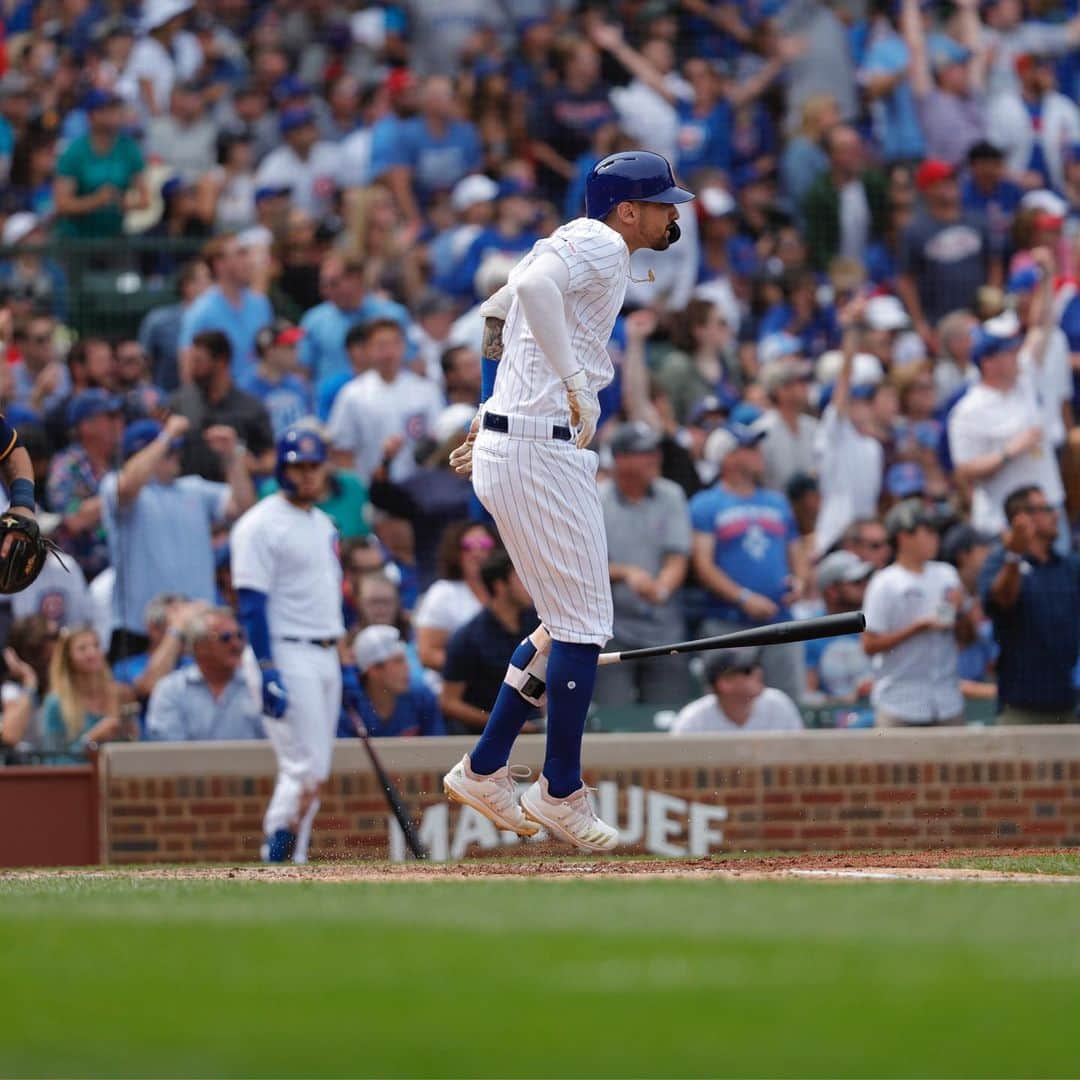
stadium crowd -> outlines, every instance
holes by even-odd
[[[585,174],[603,154],[642,146],[665,154],[697,200],[679,209],[683,239],[668,252],[640,255],[610,348],[615,370],[596,442],[616,610],[614,648],[634,648],[802,616],[864,609],[866,635],[712,657],[700,670],[678,659],[603,669],[596,704],[677,707],[673,732],[801,727],[807,708],[828,709],[838,725],[960,723],[972,702],[996,703],[998,723],[1060,722],[1074,718],[1080,591],[1074,536],[1080,514],[1080,18],[1075,0],[584,0],[403,0],[399,3],[257,0],[2,0],[0,56],[0,402],[33,457],[41,522],[69,557],[0,609],[4,665],[0,743],[74,759],[103,739],[261,738],[229,573],[229,524],[274,489],[275,438],[297,422],[321,433],[331,451],[322,505],[340,530],[347,638],[338,645],[343,665],[358,668],[338,734],[426,734],[480,730],[513,648],[537,617],[468,483],[447,465],[478,407],[482,321],[477,310],[537,238],[582,212]],[[86,280],[110,273],[120,294],[160,298],[135,326],[88,308]]]

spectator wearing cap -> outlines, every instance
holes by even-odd
[[[501,688],[513,653],[518,646],[539,625],[531,598],[520,581],[509,557],[504,551],[494,550],[481,566],[481,577],[489,595],[483,610],[454,632],[448,641],[439,704],[451,734],[473,734],[482,731]]]
[[[459,180],[479,170],[483,157],[480,139],[473,124],[458,117],[458,108],[451,79],[440,74],[426,78],[420,90],[418,115],[396,125],[393,138],[382,144],[373,143],[370,180],[382,179],[394,195],[397,205],[407,222],[417,222],[435,194],[452,189]]]
[[[985,24],[985,38],[991,50],[990,71],[990,88],[992,97],[1015,90],[1018,84],[1016,61],[1022,55],[1031,53],[1041,56],[1058,57],[1076,49],[1080,41],[1080,17],[1074,15],[1066,22],[1043,20],[1028,14],[1023,6],[1004,0],[981,0],[980,12]]]
[[[152,119],[147,128],[145,146],[148,156],[165,162],[184,182],[193,183],[214,169],[217,159],[218,125],[207,113],[202,91],[197,85],[189,82],[178,82],[173,86],[167,112]]]
[[[692,412],[708,398],[716,398],[727,409],[740,398],[729,369],[733,367],[733,336],[720,307],[706,299],[695,297],[672,323],[670,336],[673,347],[661,362],[656,378],[666,395],[677,421],[683,424],[688,423]]]
[[[432,266],[432,280],[441,290],[450,291],[459,275],[458,269],[471,244],[494,220],[499,184],[483,173],[472,173],[456,183],[450,194],[450,208],[456,217],[454,223],[440,232],[434,237],[430,246],[430,255]]]
[[[902,0],[901,24],[910,55],[909,67],[911,88],[925,140],[925,157],[942,161],[955,168],[963,164],[971,147],[986,135],[985,83],[987,55],[981,45],[974,54],[967,46],[979,40],[981,31],[974,5],[968,4],[960,9],[959,17],[966,39],[964,46],[944,36],[928,40],[920,0]]]
[[[952,526],[943,536],[940,553],[942,560],[956,567],[964,592],[962,608],[968,615],[973,634],[970,640],[960,640],[960,650],[958,658],[958,672],[965,698],[987,699],[996,697],[996,690],[990,679],[998,654],[992,622],[984,611],[980,591],[980,577],[986,561],[997,541],[996,537],[978,532],[971,525],[962,522]]]
[[[806,642],[807,691],[812,698],[826,704],[852,703],[869,695],[872,683],[871,661],[864,650],[861,635],[852,634]],[[868,581],[876,569],[873,564],[859,558],[850,551],[839,550],[828,555],[817,567],[816,578],[825,613],[830,615],[862,610]]]
[[[159,681],[150,695],[146,718],[146,738],[150,741],[181,742],[262,739],[264,735],[259,703],[242,670],[245,637],[231,608],[217,607],[195,615],[189,622],[185,633],[195,662],[168,674]]]
[[[123,432],[123,404],[121,399],[102,389],[87,389],[76,395],[67,405],[67,422],[73,436],[71,444],[53,458],[50,468],[46,496],[50,511],[63,515],[56,539],[64,551],[73,557],[87,579],[91,579],[109,564],[108,546],[102,523],[102,504],[98,493],[102,480],[115,465]]]
[[[355,666],[345,665],[343,683],[343,707],[337,733],[338,738],[358,737],[358,721],[371,737],[446,735],[446,725],[434,695],[426,686],[412,682],[404,644],[396,627],[375,624],[362,630],[353,642],[350,656]]]
[[[619,426],[609,446],[613,460],[611,476],[600,485],[614,606],[613,650],[625,650],[679,640],[686,635],[680,592],[686,577],[691,551],[691,528],[686,498],[680,486],[660,476],[661,458],[659,435],[645,423],[635,422]],[[636,703],[659,704],[685,700],[689,692],[688,668],[683,657],[671,657],[654,664],[616,665],[599,675],[594,699],[598,704],[617,705]]]
[[[19,211],[8,217],[3,226],[2,245],[12,250],[11,257],[0,264],[0,292],[25,294],[31,296],[36,306],[48,310],[61,321],[65,321],[68,315],[69,301],[67,276],[61,266],[53,259],[44,257],[35,247],[46,242],[49,220],[29,211]]]
[[[1006,525],[1004,506],[1008,494],[1021,486],[1037,485],[1051,504],[1059,510],[1065,502],[1061,476],[1031,381],[1020,369],[1018,356],[1021,345],[1020,326],[1015,314],[1010,310],[980,326],[972,344],[972,360],[980,369],[980,381],[962,397],[948,418],[949,447],[958,482],[972,486],[972,524],[981,531],[1000,535]]]
[[[287,320],[279,319],[261,330],[256,337],[256,351],[260,361],[253,373],[241,383],[241,390],[259,401],[269,416],[274,439],[303,418],[312,414],[313,406],[310,384],[298,375],[298,347],[304,336],[304,331]]]
[[[1036,484],[1024,484],[1010,491],[1005,501],[1005,515],[1009,526],[1002,543],[994,549],[984,563],[979,580],[983,604],[992,621],[1000,653],[998,661],[999,722],[1011,724],[1063,723],[1074,720],[1076,701],[1073,677],[1080,645],[1080,625],[1076,619],[1080,596],[1080,561],[1075,554],[1061,555],[1055,550],[1058,530],[1057,509]]]
[[[884,569],[891,561],[892,557],[891,547],[884,523],[877,516],[858,518],[849,525],[842,536],[840,544],[841,550],[852,552],[861,560],[870,562],[878,570]]]
[[[164,590],[209,603],[214,601],[214,565],[211,537],[212,526],[232,520],[255,502],[246,456],[232,428],[222,426],[203,433],[222,458],[228,483],[215,483],[194,475],[180,476],[179,451],[191,424],[183,415],[171,415],[163,426],[152,420],[140,420],[126,427],[122,443],[124,466],[106,475],[100,487],[110,560],[117,573],[112,602],[112,660],[145,650],[148,643],[144,620],[147,604]]]
[[[90,90],[83,102],[89,121],[89,131],[68,144],[57,162],[54,196],[58,235],[101,239],[120,236],[123,231],[123,215],[128,211],[145,209],[149,204],[149,194],[144,175],[145,161],[141,149],[131,137],[121,132],[124,118],[120,100],[108,90]]]
[[[773,406],[755,423],[755,428],[763,433],[761,448],[764,463],[763,486],[778,491],[786,491],[788,484],[796,474],[812,474],[816,468],[815,445],[818,421],[808,413],[809,397],[812,369],[809,363],[797,356],[789,356],[766,365],[758,377]]]
[[[858,297],[839,313],[844,335],[840,369],[825,407],[817,434],[816,450],[822,497],[822,505],[815,532],[818,555],[828,551],[854,519],[875,515],[880,494],[884,467],[884,450],[874,433],[873,401],[878,391],[880,376],[870,382],[868,372],[881,369],[875,358],[855,353],[859,340],[859,329],[865,305]]]
[[[895,463],[886,470],[884,481],[884,505],[890,508],[897,503],[912,498],[922,499],[926,494],[926,479],[922,467],[916,462],[907,461]]]
[[[803,217],[806,223],[806,238],[812,265],[823,272],[836,255],[862,260],[870,242],[884,233],[887,222],[886,181],[880,173],[866,168],[865,151],[859,133],[851,126],[839,123],[824,135],[824,145],[829,161],[829,169],[808,190],[802,207]]]
[[[207,263],[200,257],[182,265],[177,275],[178,302],[153,308],[143,318],[138,330],[138,339],[148,358],[154,383],[164,391],[168,392],[176,389],[180,384],[179,359],[181,329],[185,313],[200,295],[212,285],[212,279]]]
[[[1002,281],[1001,253],[982,216],[962,208],[959,186],[952,166],[940,160],[927,159],[916,170],[916,184],[923,202],[900,238],[896,289],[918,332],[932,353],[937,353],[940,346],[931,327],[951,311],[974,308],[978,289],[985,284],[1001,285]]]
[[[337,395],[329,418],[328,432],[333,445],[332,458],[341,468],[353,467],[366,482],[381,468],[387,468],[390,481],[401,482],[416,470],[415,449],[431,430],[443,408],[442,396],[437,386],[403,366],[406,342],[400,323],[393,319],[378,318],[363,324],[362,350],[371,369],[349,381]]]
[[[720,471],[716,484],[691,498],[689,508],[693,528],[692,559],[697,580],[707,591],[706,618],[701,631],[708,636],[783,620],[789,603],[801,595],[809,573],[791,509],[784,495],[760,486],[764,465],[760,449],[763,433],[736,423],[713,431],[706,443],[704,454]],[[782,689],[796,700],[804,688],[802,645],[798,643],[773,647],[766,652],[763,662],[767,684]]]
[[[283,143],[268,154],[256,171],[255,182],[257,187],[289,186],[293,205],[311,215],[319,222],[329,221],[335,210],[335,200],[340,187],[357,186],[358,182],[349,183],[341,175],[341,150],[337,144],[320,140],[315,113],[306,105],[293,105],[282,110],[278,121]]]
[[[1022,198],[1022,188],[1005,174],[1005,153],[990,141],[984,139],[974,143],[967,155],[968,170],[961,186],[961,199],[964,209],[982,214],[999,244],[1003,244],[1012,226],[1013,218]]]
[[[971,637],[969,614],[963,611],[963,590],[955,568],[936,559],[940,543],[931,515],[919,500],[908,500],[895,506],[886,517],[886,527],[896,553],[895,563],[874,575],[866,591],[864,606],[866,625],[863,641],[864,650],[873,660],[874,685],[871,697],[877,726],[923,726],[961,723],[964,714],[957,667],[957,636]]]
[[[1054,66],[1046,57],[1026,52],[1016,58],[1015,65],[1019,86],[1017,91],[998,95],[991,110],[989,138],[1005,152],[1007,172],[1026,189],[1052,188],[1060,193],[1065,187],[1065,156],[1070,146],[1080,138],[1080,110],[1074,102],[1058,91]]]
[[[168,106],[170,95],[177,78],[191,78],[202,63],[202,51],[196,38],[183,30],[187,14],[195,5],[193,0],[151,0],[143,6],[139,28],[141,33],[130,55],[123,79],[137,87],[140,115],[145,120],[163,114]]]
[[[353,375],[345,342],[350,328],[376,318],[387,318],[399,321],[403,334],[409,326],[409,315],[405,308],[395,302],[367,294],[365,263],[333,252],[323,260],[319,269],[319,285],[324,301],[306,312],[299,324],[305,335],[300,344],[299,359],[317,388],[329,380],[336,380],[341,386]]]
[[[413,363],[414,370],[429,379],[440,383],[444,382],[443,358],[448,351],[460,346],[452,341],[450,332],[457,313],[457,306],[449,295],[436,289],[427,289],[411,308],[417,320],[412,330],[417,349],[417,355]]]
[[[739,648],[719,651],[711,655],[705,666],[705,678],[711,692],[685,706],[677,715],[671,727],[672,735],[774,731],[800,731],[804,726],[801,714],[790,696],[779,689],[767,687],[763,675],[762,650]]]
[[[253,467],[259,474],[273,471],[274,439],[270,415],[260,399],[238,388],[233,379],[231,346],[228,337],[220,331],[205,331],[194,336],[189,351],[188,370],[191,381],[173,393],[168,402],[170,410],[183,416],[189,421],[190,429],[181,457],[182,472],[198,474],[209,480],[222,481],[230,464],[220,454],[222,428],[231,430],[239,441],[240,450],[251,454]]]

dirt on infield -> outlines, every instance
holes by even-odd
[[[955,862],[989,858],[997,860],[1060,855],[1062,850],[1021,847],[853,852],[816,852],[781,855],[723,855],[694,859],[669,859],[645,857],[583,857],[570,854],[553,844],[544,844],[532,856],[490,857],[448,863],[408,863],[323,861],[304,866],[247,864],[183,866],[138,866],[0,871],[0,880],[66,876],[176,880],[222,880],[284,882],[438,881],[472,879],[655,879],[659,878],[752,880],[771,879],[838,880],[873,879],[1023,881],[1080,883],[1080,876],[956,868]]]

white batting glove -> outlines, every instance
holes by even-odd
[[[597,424],[601,411],[596,393],[590,389],[584,369],[580,369],[572,375],[564,379],[572,428],[575,432],[574,441],[577,448],[584,449],[588,447],[595,436]]]
[[[481,414],[479,411],[472,421],[464,442],[449,455],[449,464],[455,473],[466,478],[470,477],[472,473],[473,444],[480,429]]]

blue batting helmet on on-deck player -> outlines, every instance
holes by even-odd
[[[325,442],[318,433],[306,428],[293,426],[287,429],[278,439],[276,449],[276,458],[275,477],[281,489],[287,492],[293,490],[285,477],[286,466],[302,463],[321,463],[327,460],[328,454]]]
[[[586,216],[592,219],[603,220],[618,203],[624,201],[644,201],[672,204],[684,203],[693,199],[694,195],[676,184],[670,164],[662,155],[638,150],[620,152],[608,156],[595,164],[586,179]]]

